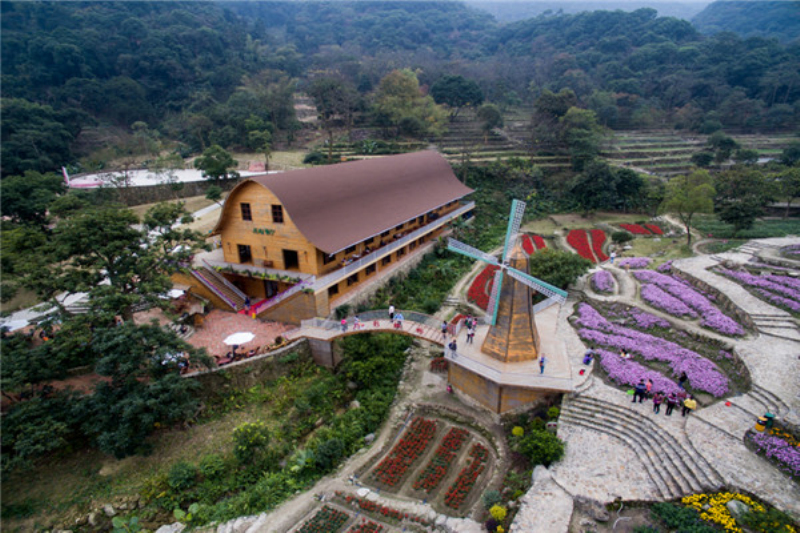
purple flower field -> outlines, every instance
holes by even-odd
[[[640,269],[647,268],[652,261],[652,259],[644,257],[632,257],[623,259],[619,262],[619,266],[624,268],[626,267],[630,269]]]
[[[754,290],[768,301],[779,306],[790,310],[794,312],[800,312],[800,280],[783,276],[759,276],[745,272],[736,271],[722,268],[718,268],[717,272],[736,281],[746,287]]]
[[[696,318],[697,314],[693,310],[680,300],[667,293],[655,285],[649,284],[643,284],[641,291],[641,295],[643,299],[651,305],[664,311],[671,315],[679,317],[687,316],[691,318]]]
[[[600,364],[607,373],[610,379],[621,385],[626,385],[635,386],[642,379],[646,380],[651,379],[653,382],[652,392],[662,392],[668,394],[673,392],[677,393],[680,389],[676,383],[657,372],[650,369],[632,360],[627,360],[623,359],[616,353],[601,349],[598,349]]]
[[[779,464],[779,468],[785,472],[795,477],[800,476],[800,448],[792,445],[787,441],[776,436],[764,433],[755,433],[750,435],[750,439],[756,446],[759,452],[764,454],[767,458],[771,458]]]
[[[632,354],[641,356],[644,360],[664,362],[670,366],[673,376],[678,376],[685,371],[689,379],[689,386],[693,389],[707,392],[717,397],[724,396],[729,390],[728,379],[714,363],[697,353],[673,342],[629,328],[613,324],[588,304],[580,304],[578,308],[579,317],[576,323],[579,336],[588,343],[617,351],[624,348]],[[621,360],[616,363],[612,358],[608,358],[609,376],[612,369],[620,382],[628,383],[627,379],[653,379],[649,376],[644,376],[643,372],[654,372],[642,366],[638,367],[627,365],[630,361]],[[622,368],[619,363],[626,363]]]
[[[609,293],[613,291],[614,285],[612,274],[605,270],[600,270],[592,275],[591,282],[594,289],[598,292],[602,292]]]
[[[663,273],[669,273],[672,267],[673,260],[669,260],[664,263],[658,267],[657,267],[656,271]]]
[[[636,279],[643,283],[642,290],[642,297],[649,303],[675,316],[697,316],[686,312],[686,308],[697,312],[701,318],[701,325],[727,335],[744,335],[744,329],[734,320],[723,313],[710,301],[708,297],[692,287],[689,283],[676,277],[649,270],[634,272]],[[661,288],[661,294],[654,290],[647,287]],[[665,298],[665,292],[674,297],[673,299]],[[675,299],[679,300],[684,306],[675,303]]]
[[[648,312],[635,308],[631,308],[629,313],[636,323],[639,328],[644,329],[650,329],[653,327],[669,328],[670,324],[669,322]]]

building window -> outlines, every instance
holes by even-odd
[[[412,241],[409,245],[409,250],[413,250],[417,247],[417,243],[416,241]]]
[[[272,219],[273,223],[283,223],[284,221],[283,210],[281,205],[272,205],[271,209],[272,213]]]
[[[345,249],[345,254],[349,254],[356,251],[356,246],[354,245],[352,246],[350,246]]]
[[[423,215],[421,216],[419,216],[417,220],[418,224],[420,224],[420,225],[424,223],[424,220],[425,216]]]
[[[339,293],[339,288],[338,284],[337,284],[328,288],[328,296],[331,297]]]
[[[365,271],[365,275],[367,276],[375,272],[376,270],[376,264],[374,263],[366,267]]]
[[[395,227],[395,230],[398,231],[402,230],[405,224],[404,223]]]
[[[373,243],[374,239],[374,237],[370,237],[370,238],[365,240],[364,243],[365,244],[367,245]]]
[[[391,256],[389,255],[390,256],[385,256],[381,261],[381,265],[383,266],[387,265],[391,263]]]
[[[241,212],[242,218],[242,220],[247,221],[252,221],[252,217],[250,204],[248,203],[240,203]]]
[[[388,230],[386,231],[382,233],[381,232],[381,237],[387,237],[390,233],[390,231]]]
[[[347,283],[348,287],[358,283],[359,279],[359,276],[357,272],[347,278]]]
[[[239,263],[251,263],[252,259],[251,247],[249,245],[245,245],[240,244],[238,245]]]
[[[299,268],[299,259],[298,252],[293,250],[288,250],[284,249],[283,251],[284,269],[287,270]]]
[[[326,265],[331,263],[335,261],[336,259],[336,254],[328,254],[322,253],[323,260],[323,264]]]
[[[405,248],[401,248],[401,249],[397,251],[396,255],[398,259],[402,257],[406,254],[406,252]]]

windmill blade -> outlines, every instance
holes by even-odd
[[[473,247],[450,238],[448,240],[448,250],[456,252],[476,260],[484,261],[484,262],[495,265],[499,265],[498,260],[493,256]]]
[[[568,295],[567,292],[527,274],[521,272],[512,268],[508,268],[508,275],[514,279],[526,285],[532,289],[550,298],[557,299],[559,303],[563,303]]]
[[[516,236],[519,231],[526,205],[524,202],[514,199],[512,204],[503,253],[502,260],[505,264],[506,263],[513,244],[514,237]]]
[[[499,307],[501,289],[502,287],[503,271],[502,269],[498,269],[495,274],[489,301],[487,308],[487,312],[491,312],[491,324],[493,327],[496,323],[496,319]]]

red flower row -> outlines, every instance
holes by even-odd
[[[384,529],[383,526],[369,520],[365,519],[360,523],[355,525],[348,529],[347,533],[378,533]]]
[[[488,460],[488,449],[479,443],[473,445],[469,454],[472,458],[469,464],[462,469],[456,480],[448,490],[445,496],[445,504],[453,509],[457,509],[461,506],[471,490],[476,483],[478,478],[483,471]]]
[[[536,247],[537,251],[543,249],[547,247],[544,238],[538,235],[533,235],[532,238]]]
[[[447,372],[448,368],[448,361],[443,357],[437,357],[432,359],[429,367],[431,372]]]
[[[349,519],[349,515],[332,507],[325,505],[309,520],[299,529],[297,533],[325,533],[333,531],[338,531],[341,526]]]
[[[654,234],[659,235],[663,235],[663,231],[659,226],[652,224],[645,224],[644,226],[651,232]]]
[[[441,481],[446,475],[450,465],[456,456],[456,453],[469,435],[469,432],[460,428],[451,428],[436,451],[434,456],[415,482],[413,486],[414,489],[422,489],[429,493],[438,486]]]
[[[586,230],[581,229],[577,230],[572,230],[567,234],[567,243],[576,250],[580,256],[590,260],[594,263],[596,262],[589,245],[588,236]]]
[[[544,240],[541,236],[537,235],[522,235],[522,246],[524,251],[529,255],[531,255],[537,251],[546,248],[546,244]]]
[[[468,299],[474,303],[483,310],[487,309],[493,283],[494,276],[496,271],[499,267],[492,265],[487,265],[476,277],[472,283],[468,291]]]
[[[411,425],[405,432],[402,439],[396,444],[390,453],[378,466],[373,472],[373,476],[380,482],[393,487],[401,480],[410,466],[424,453],[436,432],[437,426],[436,422],[418,417],[412,421]]]
[[[642,226],[638,224],[620,224],[620,227],[634,234],[643,235],[650,235],[651,233],[646,229]]]
[[[429,521],[416,515],[401,512],[395,509],[389,507],[383,506],[371,501],[351,495],[347,495],[344,500],[349,504],[355,503],[361,509],[369,513],[379,514],[383,517],[400,521],[405,520],[418,523],[425,526],[430,525]],[[340,497],[344,496],[343,491],[336,491],[336,495]]]
[[[606,235],[602,230],[596,229],[590,230],[592,242],[592,247],[595,255],[599,262],[605,261],[609,259],[607,255],[603,251],[603,245],[606,239]]]

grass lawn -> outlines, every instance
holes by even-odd
[[[181,200],[170,200],[169,203],[174,203],[178,201],[184,202],[186,210],[191,213],[209,206],[215,203],[205,198],[205,196],[195,196],[179,199]],[[146,211],[158,203],[150,203],[148,204],[143,204],[131,207],[129,208],[141,218],[142,218]],[[223,195],[223,199],[227,196],[228,192],[224,190]]]
[[[638,237],[626,244],[631,245],[632,249],[625,252],[618,257],[652,257],[654,261],[652,265],[656,266],[669,260],[684,258],[693,256],[691,250],[686,244],[685,235],[675,239],[663,238],[659,239],[643,237]]]
[[[552,215],[550,218],[566,229],[592,228],[599,223],[605,223],[615,225],[622,223],[635,223],[639,221],[647,220],[651,217],[641,214],[630,214],[606,212],[599,212],[584,216],[578,213],[572,213]]]
[[[522,227],[522,230],[528,233],[533,233],[541,235],[545,237],[552,236],[554,231],[559,227],[548,217],[525,223]]]
[[[800,219],[796,218],[790,218],[788,219],[761,219],[757,220],[751,229],[741,231],[735,237],[746,239],[778,237],[782,237],[788,235],[800,235]],[[712,215],[697,215],[694,219],[693,227],[705,236],[711,234],[713,238],[724,239],[730,239],[734,237],[734,230],[733,226],[722,222]]]
[[[17,294],[8,301],[0,304],[0,314],[13,312],[22,309],[28,308],[40,303],[39,299],[34,292],[22,288],[18,290]]]

